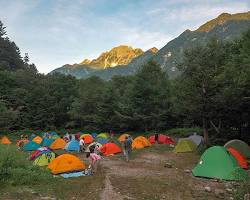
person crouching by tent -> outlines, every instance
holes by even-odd
[[[133,141],[131,136],[127,136],[125,137],[124,146],[124,152],[126,159],[127,163],[129,161],[130,155],[132,151],[132,143]]]
[[[84,148],[85,143],[84,138],[81,138],[79,144],[80,142],[80,151],[83,152],[85,151],[85,146]]]
[[[158,140],[158,135],[159,137],[158,133],[155,133],[155,142],[159,143]]]
[[[90,162],[89,168],[91,168],[93,173],[96,173],[98,168],[99,163],[101,159],[101,156],[96,154],[97,153],[88,153],[87,152],[86,157],[89,158]]]

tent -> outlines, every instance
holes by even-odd
[[[206,150],[201,157],[199,162],[196,166],[192,171],[192,172],[194,176],[212,178],[216,178],[226,180],[242,180],[247,178],[248,176],[246,172],[238,165],[237,161],[226,149],[226,148],[219,146],[215,146]]]
[[[192,135],[187,138],[191,140],[198,146],[204,141],[204,138],[202,136],[198,135],[196,133]]]
[[[35,142],[31,141],[27,143],[23,146],[23,150],[26,151],[32,151],[36,150],[41,146]]]
[[[108,138],[109,136],[109,134],[107,133],[101,133],[96,136],[98,137],[101,138],[99,137],[104,138]]]
[[[68,151],[78,151],[79,153],[80,149],[80,144],[78,140],[74,140],[70,141],[65,147],[65,150]]]
[[[89,144],[93,142],[93,140],[94,140],[92,136],[88,134],[82,136],[80,137],[85,139],[84,140],[85,144]]]
[[[86,136],[91,136],[91,134],[85,133],[87,134],[83,134],[79,137],[82,138]]]
[[[33,163],[34,165],[43,166],[47,166],[50,162],[54,160],[56,156],[54,152],[50,151],[51,152],[43,152],[35,159]]]
[[[64,149],[67,143],[62,139],[60,138],[56,139],[50,146],[50,148],[54,150],[59,149]]]
[[[93,133],[90,135],[94,138],[96,138],[98,136],[97,133]]]
[[[3,144],[11,144],[11,142],[7,136],[3,136],[0,140],[0,143]]]
[[[195,151],[197,147],[195,143],[192,141],[188,139],[183,139],[179,140],[176,146],[173,151],[176,153],[180,153],[189,152]]]
[[[98,146],[98,148],[101,148],[102,146],[103,145],[97,142],[92,142],[94,143],[89,144],[85,150],[85,152],[90,152],[90,148],[94,145]]]
[[[238,162],[239,166],[240,166],[244,169],[248,169],[248,163],[246,159],[241,153],[234,149],[234,148],[231,147],[227,149],[236,159]]]
[[[127,134],[123,134],[117,139],[121,142],[124,142],[126,137],[130,135]]]
[[[56,158],[51,162],[49,163],[48,167],[51,171],[53,174],[68,173],[66,172],[80,171],[85,169],[86,168],[84,163],[77,157],[73,155],[69,154],[62,154]]]
[[[38,144],[42,144],[40,143],[44,140],[39,136],[36,136],[36,137],[32,139],[32,141],[37,143]]]
[[[34,160],[35,159],[43,153],[50,152],[52,152],[52,150],[47,147],[41,147],[39,148],[32,153],[30,157],[30,160]]]
[[[223,146],[226,148],[232,147],[233,148],[239,152],[245,157],[248,159],[250,159],[250,147],[244,142],[240,140],[232,140],[228,142]]]
[[[41,146],[47,147],[51,146],[51,145],[55,140],[48,138],[44,138],[41,144]]]
[[[171,138],[165,135],[161,134],[158,135],[158,141],[156,141],[160,144],[175,144],[174,140]],[[155,135],[153,135],[149,137],[149,142],[152,144],[156,143],[155,142]]]
[[[109,143],[104,144],[100,149],[101,152],[106,156],[114,154],[119,153],[122,151],[120,147],[113,143],[109,142]]]
[[[108,143],[109,141],[109,139],[100,137],[96,139],[97,142],[103,144],[101,145]]]
[[[142,136],[140,136],[136,137],[133,141],[132,146],[133,149],[139,149],[151,146],[151,145],[147,138],[146,138]]]

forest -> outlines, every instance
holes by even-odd
[[[221,41],[216,38],[211,39],[206,45],[198,46],[184,51],[183,60],[179,60],[178,67],[181,73],[176,79],[169,79],[167,74],[157,63],[151,62],[141,67],[134,76],[115,76],[109,81],[105,81],[97,77],[93,77],[86,79],[77,79],[73,77],[59,74],[40,74],[36,69],[35,65],[30,63],[28,55],[22,56],[20,51],[16,44],[8,38],[4,24],[0,21],[0,131],[25,129],[42,130],[67,129],[90,130],[112,130],[116,132],[133,131],[155,131],[159,132],[177,128],[200,127],[207,141],[223,142],[232,138],[243,138],[250,141],[249,137],[246,133],[250,131],[249,119],[250,103],[250,30],[243,34],[241,38],[233,41]]]

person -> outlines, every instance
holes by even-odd
[[[85,146],[84,148],[85,143],[84,138],[81,138],[79,144],[80,142],[80,151],[83,152],[85,151]]]
[[[126,159],[127,162],[129,162],[129,158],[132,151],[132,143],[133,141],[131,136],[127,136],[125,137],[124,146],[124,152]]]
[[[90,159],[90,163],[89,168],[91,168],[93,173],[96,173],[98,168],[99,163],[101,159],[101,156],[96,154],[97,153],[90,153],[90,152],[86,154],[86,157]]]
[[[158,133],[155,133],[155,142],[159,143],[158,142]]]

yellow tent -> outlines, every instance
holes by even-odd
[[[148,139],[142,136],[140,136],[136,137],[133,141],[132,146],[133,149],[139,149],[151,146],[151,144],[148,140]]]
[[[107,133],[100,133],[100,135],[99,133],[97,137],[108,138],[109,136],[109,134]]]
[[[178,153],[190,152],[195,151],[197,147],[196,144],[192,141],[188,139],[183,139],[179,140],[176,146],[173,151],[173,152]]]

